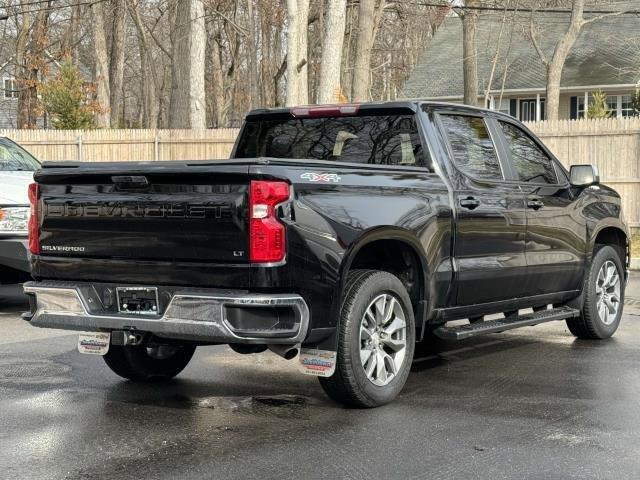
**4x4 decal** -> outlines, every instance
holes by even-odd
[[[312,182],[332,182],[337,183],[341,180],[340,176],[334,173],[325,173],[307,172],[302,174],[301,175],[301,179],[308,180]]]

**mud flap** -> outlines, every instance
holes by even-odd
[[[299,356],[299,369],[304,374],[320,377],[331,377],[335,371],[337,356],[337,351],[321,350],[313,348],[301,348]]]
[[[96,355],[104,355],[108,352],[110,343],[110,333],[98,332],[92,333],[80,334],[78,338],[78,351],[83,354]]]

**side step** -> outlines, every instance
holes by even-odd
[[[579,310],[568,307],[559,307],[554,309],[544,310],[528,314],[521,315],[515,314],[505,318],[495,320],[481,321],[472,324],[468,324],[449,327],[441,326],[434,330],[434,334],[443,339],[450,340],[460,340],[484,334],[495,333],[517,328],[536,325],[547,322],[577,317],[579,314]]]

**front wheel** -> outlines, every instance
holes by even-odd
[[[111,345],[108,352],[103,358],[107,365],[113,372],[122,377],[136,382],[159,381],[171,379],[180,373],[187,365],[193,356],[196,347],[191,345],[121,346]]]
[[[580,317],[567,320],[567,325],[572,334],[581,339],[603,339],[611,337],[619,326],[622,314],[624,299],[624,272],[620,258],[615,249],[610,246],[603,246],[595,253],[583,287],[584,302]]]
[[[389,272],[369,270],[357,270],[349,274],[341,306],[336,370],[333,376],[319,379],[324,390],[331,398],[346,405],[360,407],[376,407],[392,401],[401,391],[409,374],[415,347],[415,323],[411,304],[408,293],[400,280]]]

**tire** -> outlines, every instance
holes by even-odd
[[[341,306],[338,337],[337,363],[335,373],[329,378],[318,378],[322,387],[331,399],[348,406],[367,408],[380,406],[390,402],[400,393],[408,377],[415,349],[415,324],[411,302],[408,293],[399,279],[388,272],[371,270],[355,270],[348,275]],[[373,318],[376,306],[388,313],[393,308],[386,321],[375,322]],[[370,352],[364,364],[361,359],[361,347],[364,353]],[[376,332],[376,324],[386,326],[384,331]],[[365,328],[371,333],[361,333],[361,323]],[[365,318],[366,311],[370,309],[371,316]],[[371,372],[369,376],[365,370],[365,365]],[[405,326],[401,327],[403,315]],[[379,315],[378,321],[385,315]]]
[[[162,346],[150,348],[143,346],[117,346],[111,345],[108,352],[103,358],[108,367],[115,373],[121,377],[137,382],[161,381],[171,379],[180,373],[187,365],[193,356],[196,347],[190,345]]]
[[[568,327],[571,333],[581,339],[605,339],[611,337],[617,329],[620,323],[624,302],[624,272],[620,256],[612,246],[600,246],[596,251],[589,270],[585,278],[583,289],[584,301],[580,316],[566,321]],[[613,268],[617,277],[618,289],[609,285],[612,281],[603,281],[610,277],[601,274],[605,265],[611,273]],[[604,301],[604,312],[599,303],[600,291],[608,292],[605,297],[608,301]],[[608,308],[607,304],[616,305],[615,313]],[[617,302],[613,299],[617,296]]]

